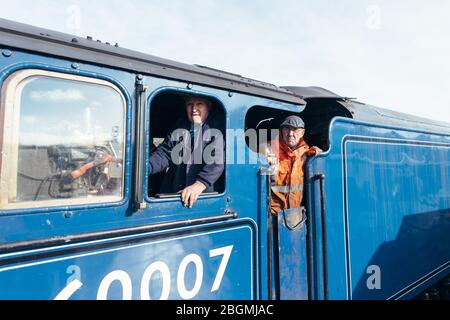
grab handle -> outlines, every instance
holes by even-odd
[[[322,243],[323,265],[323,277],[324,295],[324,299],[328,301],[328,266],[327,243],[327,238],[326,219],[325,196],[325,176],[323,173],[314,175],[313,180],[320,180],[320,200],[321,214],[322,236]]]

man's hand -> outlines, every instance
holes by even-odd
[[[314,150],[315,150],[315,154],[317,155],[323,152],[324,151],[320,148],[316,146],[312,146],[314,147],[310,147]]]
[[[184,205],[189,207],[190,209],[194,205],[197,200],[199,196],[206,188],[206,186],[202,183],[198,181],[193,184],[189,186],[182,190],[181,191],[181,199]]]
[[[312,156],[317,155],[323,152],[323,150],[316,146],[311,146],[313,147],[310,147],[307,153],[307,156]]]

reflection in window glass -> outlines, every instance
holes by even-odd
[[[15,106],[13,118],[16,122],[12,135],[18,134],[18,138],[10,146],[9,157],[3,157],[2,162],[7,161],[10,165],[2,165],[2,181],[6,179],[8,187],[7,204],[36,202],[40,206],[44,200],[47,205],[58,205],[63,204],[101,202],[120,199],[122,195],[124,133],[124,98],[112,87],[100,84],[42,76],[27,77],[17,87],[15,93]],[[3,193],[1,205],[5,204]],[[76,198],[79,201],[69,201]]]

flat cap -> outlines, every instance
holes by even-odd
[[[280,127],[287,126],[289,126],[297,128],[304,128],[305,126],[304,122],[300,117],[293,115],[286,117],[282,123],[281,123]]]

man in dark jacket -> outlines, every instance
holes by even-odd
[[[224,146],[223,133],[219,130],[221,123],[220,115],[213,109],[211,100],[203,97],[189,96],[185,100],[187,119],[179,119],[176,124],[175,129],[170,132],[164,141],[150,156],[149,170],[151,175],[169,168],[163,179],[161,193],[181,193],[181,199],[184,205],[192,207],[202,192],[215,192],[215,184],[222,174],[224,169]]]

